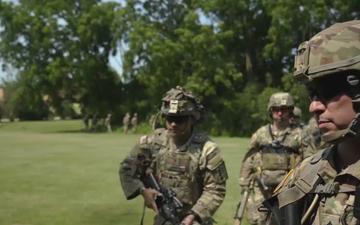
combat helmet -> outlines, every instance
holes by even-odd
[[[292,112],[292,115],[297,118],[301,118],[302,116],[302,111],[299,107],[295,106]]]
[[[294,106],[294,102],[293,98],[289,93],[285,92],[280,92],[272,94],[269,100],[267,109],[270,113],[272,107],[278,107],[285,106],[291,108],[295,107]]]
[[[360,109],[359,105],[360,99],[360,20],[356,20],[335,24],[313,36],[310,40],[300,44],[295,57],[294,73],[295,79],[305,81],[310,90],[313,83],[318,92],[322,88],[327,88],[328,93],[324,92],[324,97],[326,93],[330,98],[332,94],[336,94],[336,91],[341,89],[352,98],[354,108],[357,113],[356,117],[346,129],[339,131],[335,134],[328,137],[323,137],[324,141],[329,142],[333,142],[339,140],[343,137],[356,135],[360,130],[360,126],[359,113]],[[332,85],[329,87],[325,86]]]
[[[185,116],[190,115],[194,117],[196,121],[198,121],[204,108],[197,97],[191,92],[186,90],[180,86],[176,86],[176,88],[173,88],[166,92],[165,96],[162,99],[161,114],[167,116]]]

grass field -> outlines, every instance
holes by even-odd
[[[125,135],[118,133],[105,133],[97,134],[80,132],[82,125],[80,121],[41,121],[39,122],[14,122],[0,125],[0,225],[135,225],[140,224],[143,202],[141,197],[127,202],[123,195],[118,178],[119,162],[124,158],[141,135]],[[214,139],[223,151],[229,175],[226,199],[215,215],[215,219],[219,225],[228,225],[233,224],[233,216],[235,208],[240,196],[237,181],[241,161],[250,140],[246,138],[238,138],[216,137]],[[153,213],[147,208],[144,225],[151,225]]]

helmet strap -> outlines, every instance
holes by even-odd
[[[344,135],[345,138],[351,137],[349,138],[357,136],[359,133],[360,135],[360,113],[357,113],[355,117],[350,124],[347,129],[348,130]]]
[[[329,135],[323,136],[321,137],[323,141],[328,142],[332,144],[336,144],[343,141],[344,139],[353,138],[359,135],[360,135],[360,113],[357,113],[355,117],[346,129],[340,130]]]
[[[354,109],[357,111],[355,112],[359,112],[360,92],[360,75],[356,74],[357,75],[352,74],[348,74],[346,78],[346,82],[347,82],[351,98],[353,99],[354,105]]]

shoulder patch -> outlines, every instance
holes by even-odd
[[[207,168],[212,171],[213,170],[220,166],[223,162],[223,159],[219,152],[218,154],[214,155],[212,158],[211,157],[207,163]]]
[[[206,166],[209,170],[213,170],[220,166],[223,162],[223,159],[220,151],[217,147],[217,145],[213,142],[209,141],[207,142],[206,142],[203,149],[203,153],[206,160]]]

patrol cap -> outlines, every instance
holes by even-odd
[[[196,120],[200,120],[201,111],[204,109],[197,97],[191,92],[186,90],[180,86],[176,86],[176,88],[173,88],[166,92],[165,96],[162,98],[162,102],[161,111],[162,115],[173,116],[185,116],[189,115],[193,116]]]

